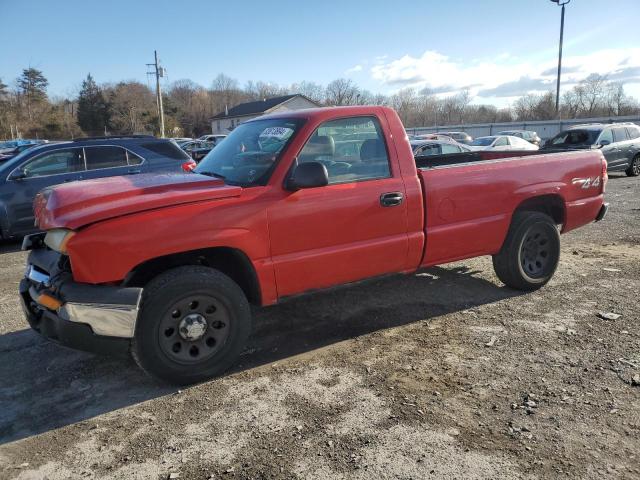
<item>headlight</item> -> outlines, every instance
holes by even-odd
[[[48,247],[55,251],[59,252],[63,254],[67,254],[67,244],[70,239],[75,235],[74,231],[66,229],[52,229],[47,232],[45,237],[44,242]]]

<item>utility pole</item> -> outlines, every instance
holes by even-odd
[[[555,103],[556,117],[560,116],[559,115],[559,104],[560,94],[561,72],[562,57],[563,37],[564,24],[565,10],[565,5],[569,3],[572,0],[550,0],[554,3],[561,7],[561,24],[560,28],[559,51],[558,63],[557,78],[556,101]]]
[[[154,72],[149,72],[147,73],[155,75],[156,81],[156,96],[157,110],[160,122],[160,135],[163,139],[165,137],[164,114],[163,109],[162,96],[160,84],[160,77],[164,77],[165,69],[159,66],[158,61],[157,51],[154,49],[154,63],[150,64],[147,64],[147,66],[154,66]]]

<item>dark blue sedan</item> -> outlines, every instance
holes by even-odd
[[[154,172],[162,173],[189,170],[195,164],[189,156],[171,141],[148,136],[133,136],[129,137],[100,137],[48,144],[33,147],[0,164],[0,238],[10,238],[24,235],[35,231],[32,204],[37,193],[46,187],[67,182],[121,175],[131,175]]]

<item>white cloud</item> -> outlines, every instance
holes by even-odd
[[[518,96],[528,92],[540,92],[554,89],[557,66],[557,57],[541,63],[503,53],[491,59],[475,59],[471,61],[464,61],[453,59],[435,51],[426,51],[421,57],[415,57],[408,55],[394,59],[387,59],[371,67],[370,72],[373,78],[394,91],[403,87],[428,88],[435,93],[446,94],[468,88],[474,96],[481,96],[485,98],[501,98]],[[568,88],[593,73],[607,75],[612,80],[618,80],[628,83],[640,83],[640,48],[598,50],[587,55],[564,56],[562,82],[564,88]]]
[[[363,70],[363,66],[359,64],[352,67],[350,68],[345,71],[345,74],[348,74],[360,72]]]

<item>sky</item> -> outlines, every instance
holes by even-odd
[[[148,84],[146,63],[152,62],[154,48],[168,74],[162,83],[188,78],[207,87],[220,72],[237,79],[243,85],[250,80],[288,85],[305,80],[323,84],[342,76],[373,92],[391,94],[405,87],[426,88],[443,97],[468,88],[474,102],[506,106],[523,93],[555,90],[560,16],[560,8],[549,0],[500,0],[414,1],[364,0],[280,1],[132,0],[0,0],[0,79],[11,86],[24,67],[41,69],[49,81],[49,95],[75,95],[88,72],[100,83],[134,79]],[[625,91],[640,100],[640,0],[572,0],[566,8],[563,60],[563,91],[595,72],[625,83]]]

